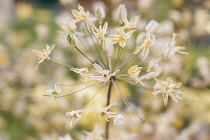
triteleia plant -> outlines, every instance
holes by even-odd
[[[169,77],[164,81],[162,81],[157,78],[161,73],[165,62],[173,57],[176,53],[183,54],[189,54],[185,51],[184,53],[185,47],[179,46],[176,41],[177,33],[172,33],[171,41],[163,43],[166,44],[157,48],[157,40],[158,36],[155,32],[155,30],[158,26],[158,22],[154,20],[149,21],[145,27],[145,31],[139,33],[136,28],[139,26],[140,15],[136,15],[135,17],[128,17],[127,11],[124,5],[120,5],[117,10],[115,16],[119,17],[118,22],[114,26],[110,25],[105,19],[106,17],[104,9],[101,7],[96,8],[95,14],[92,14],[87,11],[80,5],[78,5],[78,10],[72,10],[73,18],[68,20],[66,24],[62,26],[62,30],[61,35],[65,36],[66,40],[70,44],[70,49],[74,49],[78,52],[79,58],[83,61],[88,62],[77,66],[63,64],[51,59],[50,54],[58,47],[54,44],[51,48],[48,44],[43,51],[32,50],[40,59],[37,63],[36,70],[44,61],[48,60],[59,65],[66,67],[73,73],[80,75],[84,79],[83,82],[86,86],[71,93],[63,93],[59,84],[55,84],[54,89],[47,90],[43,96],[45,96],[47,101],[51,101],[63,97],[70,96],[81,91],[93,86],[102,85],[91,98],[92,99],[98,94],[100,94],[100,90],[105,87],[107,88],[107,94],[106,103],[101,110],[95,110],[95,113],[98,113],[99,119],[104,119],[106,123],[104,138],[109,139],[109,122],[112,121],[114,125],[122,125],[126,121],[126,116],[123,116],[120,112],[111,111],[112,108],[117,108],[118,101],[125,103],[137,116],[141,121],[145,120],[140,116],[130,104],[123,92],[120,84],[118,83],[122,82],[136,86],[145,90],[151,91],[150,93],[155,97],[160,94],[162,94],[164,98],[163,104],[166,106],[170,98],[176,102],[183,97],[179,96],[184,93],[177,89],[181,87],[182,83],[174,83],[171,77]],[[85,107],[83,108],[76,108],[66,113],[66,116],[70,117],[70,127],[76,124],[82,117],[84,112],[89,112]],[[119,94],[121,100],[111,101],[111,97],[115,94]],[[154,86],[151,86],[149,81],[157,82]]]

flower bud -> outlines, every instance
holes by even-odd
[[[74,34],[67,34],[66,37],[68,42],[70,46],[75,46],[75,41],[73,35]]]
[[[98,21],[99,21],[99,24],[101,24],[103,19],[105,18],[105,13],[104,9],[100,6],[98,6],[95,11],[95,16]]]

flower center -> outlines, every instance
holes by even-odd
[[[146,46],[150,46],[152,44],[151,41],[147,41],[146,44]]]

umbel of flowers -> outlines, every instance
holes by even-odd
[[[119,113],[110,111],[110,108],[117,105],[117,102],[110,103],[111,94],[111,90],[114,86],[115,91],[120,93],[123,102],[133,110],[142,121],[142,119],[130,105],[120,88],[118,82],[123,81],[141,88],[151,90],[154,97],[160,93],[164,95],[164,104],[167,105],[169,96],[177,103],[179,99],[183,99],[179,95],[184,93],[177,89],[181,87],[181,83],[172,83],[172,80],[169,76],[164,82],[156,79],[161,73],[162,69],[161,67],[164,62],[173,57],[176,53],[183,54],[189,54],[185,52],[184,53],[185,47],[177,46],[176,39],[177,34],[174,33],[170,42],[165,42],[165,45],[157,52],[158,56],[152,56],[150,50],[156,46],[156,39],[159,35],[154,34],[155,30],[158,25],[158,21],[152,20],[146,25],[144,39],[139,41],[141,43],[129,48],[126,48],[130,38],[132,38],[133,34],[137,34],[136,28],[140,17],[139,15],[129,20],[127,16],[127,11],[124,6],[120,5],[118,9],[118,13],[121,18],[119,22],[123,22],[123,24],[119,24],[119,27],[112,28],[108,26],[108,22],[104,21],[105,15],[103,8],[98,8],[95,15],[95,18],[91,17],[88,11],[86,13],[82,6],[78,5],[79,11],[73,9],[72,12],[74,19],[70,19],[66,25],[61,27],[63,30],[62,35],[64,35],[72,48],[76,49],[83,57],[89,61],[92,67],[80,66],[79,67],[62,64],[51,59],[49,55],[50,55],[55,46],[54,44],[51,48],[47,45],[43,51],[32,50],[40,59],[36,67],[37,69],[44,60],[49,60],[54,63],[70,68],[71,71],[76,73],[84,78],[84,83],[88,84],[87,78],[95,80],[95,83],[90,85],[73,93],[63,94],[61,89],[58,84],[55,84],[55,89],[47,90],[44,95],[47,101],[54,100],[58,98],[68,96],[81,91],[97,84],[101,84],[103,86],[108,85],[107,99],[107,103],[103,109],[97,111],[100,119],[104,118],[107,122],[106,127],[107,129],[111,118],[113,121],[114,125],[122,125],[125,117]],[[87,109],[81,108],[83,109],[77,109],[66,113],[66,116],[71,117],[70,126],[71,127],[82,118],[82,113]],[[88,36],[93,43],[86,49],[81,49],[78,42]],[[153,78],[157,83],[152,87],[146,84],[145,80],[148,80]],[[85,27],[78,31],[77,26],[81,26]],[[108,138],[108,128],[104,137]],[[79,22],[83,23],[77,25]],[[149,53],[151,55],[148,59]],[[109,30],[112,33],[108,33]]]

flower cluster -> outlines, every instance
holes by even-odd
[[[173,57],[175,53],[184,54],[188,54],[182,51],[186,48],[178,45],[175,40],[177,35],[174,33],[170,42],[165,44],[158,53],[162,54],[157,56],[148,55],[153,53],[151,52],[157,44],[156,41],[157,35],[154,33],[158,25],[158,21],[152,20],[146,25],[144,39],[129,48],[129,39],[136,37],[137,33],[136,26],[137,28],[140,16],[135,17],[129,21],[125,6],[120,6],[118,10],[121,11],[118,15],[123,24],[119,24],[119,27],[112,28],[108,26],[108,22],[103,23],[104,17],[101,7],[97,9],[96,16],[93,21],[89,16],[89,11],[85,12],[83,7],[79,5],[78,7],[79,11],[72,10],[72,13],[75,19],[70,19],[71,24],[66,24],[66,27],[62,26],[64,33],[69,44],[83,57],[90,63],[83,67],[70,66],[51,60],[49,56],[54,46],[50,50],[49,46],[42,52],[34,50],[33,52],[41,59],[38,63],[38,65],[46,59],[60,65],[68,67],[72,71],[78,74],[85,79],[85,84],[89,84],[87,79],[91,79],[97,83],[95,83],[84,88],[85,89],[96,84],[102,84],[102,86],[108,85],[107,99],[107,103],[110,103],[112,85],[114,87],[116,92],[120,92],[120,95],[124,102],[133,110],[120,88],[119,83],[121,81],[144,88],[144,89],[153,90],[152,94],[155,96],[160,93],[165,94],[164,102],[165,106],[168,102],[168,96],[178,103],[177,99],[181,99],[180,94],[184,93],[174,88],[180,88],[181,83],[176,84],[172,84],[172,80],[169,76],[166,83],[155,78],[160,75],[162,71],[162,67],[164,62]],[[123,124],[124,119],[123,115],[108,110],[113,106],[118,104],[115,102],[98,111],[100,118],[104,118],[108,122],[112,117],[114,125],[119,125]],[[61,94],[61,90],[57,84],[54,90],[50,90],[44,95],[48,100],[52,100],[79,92],[83,89],[69,94]],[[88,110],[80,109],[82,110],[74,110],[66,113],[66,115],[72,118],[70,125],[72,127],[78,120],[82,118],[81,113]],[[153,79],[158,83],[152,89],[146,80]],[[81,26],[81,28],[76,28],[74,24],[80,22],[82,23],[76,26]],[[107,35],[109,30],[112,35]],[[86,40],[91,43],[86,43]]]

